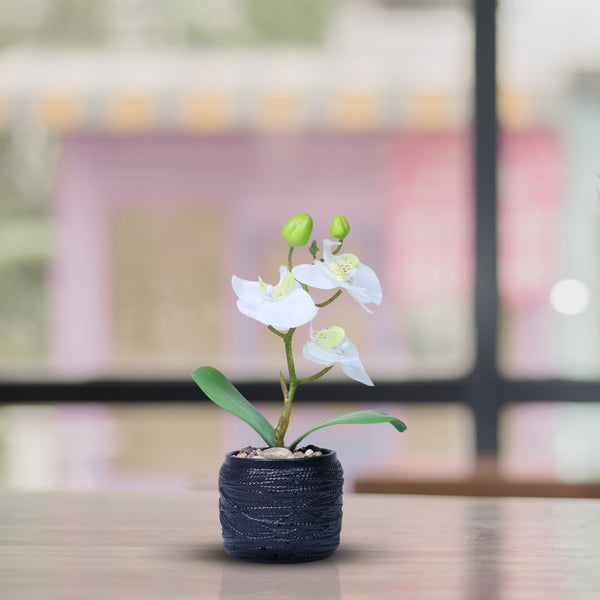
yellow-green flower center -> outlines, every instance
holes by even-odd
[[[266,294],[267,292],[267,285],[259,275],[258,278],[259,288],[263,294]]]
[[[360,261],[356,255],[347,253],[335,258],[333,261],[328,262],[328,266],[332,274],[338,281],[347,282],[350,275],[359,265]]]
[[[326,350],[328,350],[340,344],[345,339],[345,333],[344,329],[338,326],[332,326],[316,333],[313,340],[321,347]]]
[[[293,289],[295,284],[295,279],[293,274],[288,272],[277,285],[272,288],[265,283],[260,276],[258,278],[259,288],[264,295],[269,295],[273,298],[279,298],[283,296]]]

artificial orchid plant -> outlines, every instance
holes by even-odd
[[[284,343],[288,380],[280,371],[280,382],[283,395],[283,406],[277,427],[273,427],[263,415],[243,397],[222,373],[210,366],[199,367],[192,374],[192,378],[212,401],[249,424],[270,447],[285,447],[284,438],[288,428],[294,397],[299,386],[322,378],[337,362],[347,376],[366,385],[373,385],[361,362],[357,348],[346,336],[343,328],[333,325],[317,331],[313,330],[313,321],[320,311],[331,304],[345,291],[367,311],[372,312],[367,305],[380,305],[382,298],[381,286],[377,276],[372,269],[362,263],[356,255],[341,252],[344,240],[351,230],[344,216],[336,215],[331,222],[330,233],[335,240],[324,239],[322,256],[318,258],[319,249],[314,239],[308,248],[313,263],[293,266],[293,253],[296,248],[307,246],[313,227],[312,218],[303,212],[290,218],[283,226],[282,235],[288,246],[287,265],[281,266],[279,282],[275,285],[267,284],[259,277],[257,281],[245,280],[233,275],[231,285],[238,298],[237,306],[241,313],[262,323]],[[286,446],[292,451],[310,433],[329,425],[354,423],[359,424],[390,422],[401,433],[407,426],[398,419],[376,410],[364,410],[343,415],[319,423]],[[292,342],[296,329],[309,324],[310,339],[304,344],[302,353],[305,359],[324,367],[315,374],[300,379],[296,373]],[[326,300],[316,304],[309,293],[309,288],[336,291]]]

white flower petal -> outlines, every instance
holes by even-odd
[[[244,298],[248,303],[253,304],[261,302],[264,297],[263,293],[260,289],[259,282],[245,280],[233,275],[232,278],[232,287],[238,298]]]
[[[355,359],[354,361],[341,363],[341,367],[343,372],[350,378],[369,386],[373,386],[374,385],[372,381],[369,377],[359,359]]]
[[[279,330],[286,330],[292,327],[297,327],[305,324],[311,321],[316,315],[318,310],[309,294],[299,287],[290,292],[280,299],[275,301],[267,301],[260,304],[257,319],[265,324],[270,325]]]
[[[370,302],[379,305],[382,300],[382,290],[380,282],[374,271],[369,267],[361,263],[358,267],[355,275],[353,279],[353,284],[358,288],[366,291],[366,293],[370,298]]]
[[[303,355],[305,359],[318,364],[327,365],[337,361],[335,355],[330,351],[324,349],[314,342],[311,341],[304,344],[303,349]]]
[[[258,316],[258,304],[250,304],[240,299],[239,299],[236,304],[239,311],[246,316],[258,320],[260,320]]]
[[[365,265],[360,264],[352,281],[352,285],[347,287],[349,294],[363,306],[368,312],[372,312],[363,304],[372,303],[376,305],[381,304],[382,298],[382,292],[381,285],[377,276],[371,268]]]
[[[346,336],[342,343],[335,348],[343,347],[343,353],[341,357],[339,362],[350,362],[355,360],[359,358],[359,353],[357,348],[354,343],[350,341]]]
[[[280,330],[284,330],[306,324],[316,316],[318,310],[309,294],[303,290],[297,282],[291,290],[277,297],[273,297],[262,290],[258,282],[249,281],[233,276],[232,281],[233,288],[238,297],[237,306],[241,313],[266,325],[270,325]],[[288,272],[283,266],[280,270],[280,283]]]
[[[331,253],[338,245],[338,243],[324,238],[323,243],[323,257],[325,262],[317,261],[312,265],[299,265],[293,269],[293,273],[297,280],[305,284],[318,289],[330,289],[339,288],[346,289],[351,296],[368,312],[373,313],[365,304],[372,304],[379,305],[382,300],[382,290],[380,282],[374,271],[369,267],[361,263],[348,275],[348,281],[341,281],[334,276],[327,264],[336,262],[336,256]]]
[[[336,259],[332,251],[339,246],[339,241],[333,241],[329,239],[323,239],[323,257],[326,261],[330,261]]]
[[[346,337],[343,342],[332,349],[326,350],[313,341],[305,343],[303,347],[303,355],[305,359],[320,365],[326,365],[334,363],[339,363],[344,373],[349,377],[366,385],[372,386],[373,383],[366,372],[359,358],[359,354],[355,345]],[[343,346],[343,352],[335,349]]]
[[[325,264],[320,261],[316,261],[313,265],[305,264],[294,267],[292,271],[296,279],[302,283],[317,289],[333,289],[339,286],[340,282],[335,279]]]

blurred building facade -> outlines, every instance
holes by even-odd
[[[337,307],[375,382],[462,377],[473,365],[474,194],[472,145],[473,23],[468,1],[343,0],[254,0],[154,2],[143,0],[93,2],[93,9],[75,0],[4,1],[0,8],[0,376],[3,381],[182,378],[201,363],[215,364],[237,380],[272,379],[281,364],[279,341],[236,312],[230,274],[273,281],[285,251],[277,231],[290,214],[307,211],[315,217],[317,240],[327,237],[329,218],[342,211],[352,223],[352,249],[380,274],[385,301],[374,317],[360,312],[352,302]],[[598,244],[600,209],[596,195],[600,134],[600,39],[593,27],[598,10],[593,0],[498,2],[499,226],[500,369],[507,377],[596,380],[600,374]],[[542,405],[541,409],[512,407],[503,420],[506,462],[517,473],[524,454],[540,473],[565,473],[564,462],[590,465],[586,476],[594,476],[595,446],[574,444],[583,421],[596,418],[575,408]],[[471,432],[468,415],[459,406],[451,440]],[[581,285],[556,304],[556,284],[575,280]],[[571,434],[558,439],[556,422],[567,411]],[[531,412],[551,439],[530,435]],[[464,466],[464,447],[459,444],[457,464]],[[577,449],[565,460],[564,448]]]
[[[33,256],[38,274],[22,282],[20,297],[37,297],[37,318],[26,333],[31,314],[16,297],[6,314],[2,365],[13,375],[36,364],[45,377],[183,376],[199,361],[219,364],[243,378],[267,377],[277,365],[278,354],[234,308],[229,275],[275,277],[283,254],[277,231],[290,214],[308,210],[322,228],[314,233],[325,238],[330,217],[341,211],[354,223],[355,249],[381,274],[386,292],[385,315],[373,323],[358,316],[353,334],[372,358],[371,370],[380,378],[450,375],[467,371],[471,360],[472,200],[468,137],[471,35],[468,11],[460,2],[429,11],[375,3],[306,3],[310,18],[289,3],[252,1],[225,3],[105,3],[104,10],[85,16],[91,48],[83,46],[77,28],[52,35],[45,30],[61,22],[37,24],[36,37],[8,47],[1,58],[5,151],[26,187],[35,169],[47,188],[33,191],[40,210],[34,221],[18,217],[6,227],[30,227],[38,248],[51,233],[47,256]],[[42,3],[48,20],[63,9],[67,20],[81,17],[60,3]],[[30,242],[14,251],[26,261]],[[257,345],[265,352],[247,352]],[[443,70],[436,60],[445,55]]]

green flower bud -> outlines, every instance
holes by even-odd
[[[287,220],[282,229],[282,235],[289,247],[300,247],[306,245],[311,235],[313,226],[313,220],[307,213],[300,213]]]
[[[348,235],[350,231],[350,227],[346,218],[339,214],[334,216],[331,223],[330,232],[331,236],[341,241]]]

